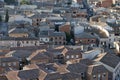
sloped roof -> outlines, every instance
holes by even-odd
[[[70,72],[79,73],[83,73],[87,71],[87,66],[83,64],[79,63],[74,63],[76,64],[69,64],[67,68]]]
[[[31,70],[27,70],[19,71],[18,73],[18,77],[23,80],[23,79],[26,80],[31,79],[35,79],[39,77],[39,70],[37,69],[33,69]]]
[[[79,61],[81,63],[87,65],[93,65],[94,61],[93,61],[89,59],[83,59]]]
[[[68,73],[62,74],[62,80],[71,80],[72,79],[81,78],[81,75],[79,74],[77,74],[69,72]]]
[[[92,65],[88,67],[88,74],[93,74],[91,75],[95,74],[108,72],[108,70],[102,65]]]
[[[1,63],[6,62],[14,62],[19,61],[17,58],[13,57],[3,57],[5,58],[0,58],[0,62],[3,62]]]
[[[26,50],[14,50],[16,51],[12,53],[13,56],[19,58],[25,58],[29,57],[32,53],[32,51]]]
[[[100,60],[100,62],[101,62],[113,68],[115,68],[120,62],[120,57],[117,56],[113,54],[108,53],[104,55]]]
[[[91,38],[96,38],[96,37],[90,34],[83,32],[84,33],[76,34],[75,37],[78,38],[88,38],[93,39]]]

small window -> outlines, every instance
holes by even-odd
[[[2,65],[4,68],[5,64],[5,63],[3,63]]]
[[[107,76],[106,75],[106,73],[103,73],[103,77]]]
[[[61,37],[58,38],[61,39]]]
[[[39,21],[39,19],[36,20]]]
[[[61,42],[58,43],[61,44]]]
[[[57,39],[57,37],[54,38]]]
[[[84,74],[85,73],[81,73],[82,77]]]
[[[111,41],[111,39],[108,40]]]
[[[82,41],[83,40],[80,40],[80,44]]]
[[[25,42],[28,43],[28,41]]]
[[[53,41],[53,38],[51,38],[50,41]]]
[[[71,55],[71,58],[74,58],[74,55]]]
[[[114,40],[115,41],[116,41],[115,37]]]
[[[48,41],[48,39],[45,40]]]
[[[70,58],[68,54],[66,57],[68,60]]]
[[[11,66],[11,63],[8,63],[8,66]]]
[[[94,40],[91,40],[91,42],[94,42]]]
[[[76,58],[79,58],[79,55],[76,55]]]
[[[55,45],[57,45],[57,42],[55,42]]]
[[[35,24],[38,25],[39,25],[39,23]]]
[[[42,41],[43,41],[43,39],[39,39]]]

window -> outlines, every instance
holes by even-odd
[[[84,76],[84,73],[81,73],[81,76]]]
[[[93,75],[93,78],[96,78],[96,75]]]
[[[74,58],[74,55],[71,55],[71,58]]]
[[[98,76],[98,80],[100,80],[101,75],[99,73]]]
[[[61,39],[61,37],[58,38]]]
[[[40,40],[41,41],[43,41],[42,37]]]
[[[61,42],[58,43],[61,44]]]
[[[36,20],[39,21],[39,19]]]
[[[11,66],[11,63],[8,63],[8,66]]]
[[[46,40],[47,41],[48,41],[47,37]]]
[[[50,38],[50,41],[53,41],[53,38]]]
[[[25,42],[28,43],[28,41]]]
[[[68,54],[66,57],[68,60],[70,58]]]
[[[54,38],[57,39],[57,37]]]
[[[5,64],[5,63],[3,63],[2,65],[4,68]]]
[[[76,55],[76,58],[79,58],[79,55]]]
[[[103,73],[103,77],[107,76],[106,75],[106,73]]]
[[[88,42],[90,41],[89,39]]]
[[[108,40],[111,41],[111,39]]]
[[[94,40],[91,40],[91,42],[94,42]]]
[[[80,44],[82,41],[83,40],[80,40]]]
[[[55,42],[55,45],[57,45],[57,42]]]
[[[39,23],[36,24],[39,25]]]
[[[116,41],[115,37],[114,40],[115,41]]]

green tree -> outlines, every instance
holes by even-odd
[[[9,17],[8,10],[6,10],[5,22],[8,22],[9,21]]]
[[[0,22],[2,22],[2,16],[0,14]]]
[[[23,5],[24,4],[28,4],[29,5],[31,3],[27,2],[29,1],[23,0],[19,3]]]
[[[65,32],[66,36],[66,41],[69,42],[70,42],[71,36],[69,33]]]

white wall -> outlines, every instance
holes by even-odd
[[[7,40],[5,41],[0,41],[0,46],[6,46],[15,47],[19,47],[17,45],[17,41],[13,40]],[[30,41],[29,40],[27,44],[26,41],[22,41],[24,42],[20,41],[20,47],[28,46],[39,46],[40,44],[40,42],[38,41],[31,41],[33,42]],[[37,45],[35,45],[35,44],[36,44]]]
[[[13,40],[2,40],[4,41],[0,41],[0,46],[8,46],[13,47],[17,47],[17,42]]]
[[[96,56],[101,53],[101,49],[93,49],[95,50],[88,51],[84,53],[82,53],[83,60],[84,59],[92,59]]]
[[[84,27],[79,25],[78,25],[74,27],[74,34],[78,34],[84,32]]]
[[[104,45],[102,44],[100,43],[102,42],[106,42],[107,47],[109,43],[109,38],[100,38],[100,41],[99,46],[102,47]]]
[[[119,42],[114,42],[114,45],[117,52],[119,52],[120,51],[120,47],[118,43]]]
[[[28,18],[23,17],[25,16],[19,15],[14,15],[9,18],[9,22],[20,21],[24,21],[29,22],[32,26],[32,19]]]
[[[113,34],[112,32],[109,36],[109,42],[113,43],[115,38],[114,32]]]

